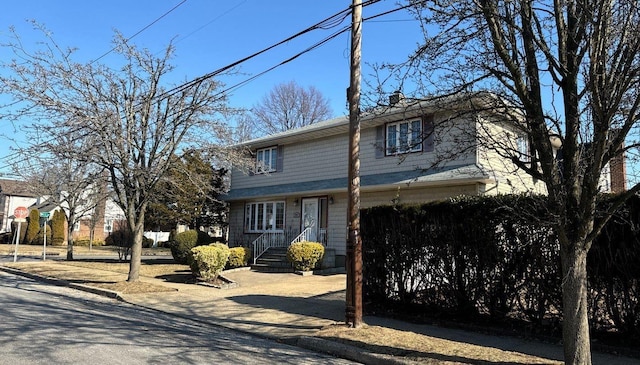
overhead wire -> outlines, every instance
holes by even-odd
[[[126,43],[146,30],[162,19],[182,5],[188,0],[182,0],[182,1],[147,25],[131,36],[127,38],[124,42]],[[91,61],[90,64],[92,64],[96,62],[109,54],[117,48],[115,46],[108,51],[103,54],[97,58]]]
[[[262,54],[302,35],[310,32],[316,29],[329,29],[337,26],[343,22],[351,13],[351,6],[301,31],[259,51],[211,72],[184,83],[156,96],[155,100],[169,97],[199,83],[204,81]],[[349,24],[302,51],[234,85],[223,90],[216,95],[221,97],[231,91],[239,88],[267,73],[294,60],[303,55],[325,44],[351,28]],[[363,18],[363,22],[373,19],[408,8],[416,4],[410,4],[389,10],[369,17]],[[149,27],[188,0],[183,1],[128,39],[129,40]],[[361,3],[363,7],[379,2],[380,0],[371,0]],[[113,50],[113,49],[91,62],[92,63],[105,56]],[[10,157],[10,155],[3,158]]]

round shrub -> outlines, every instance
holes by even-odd
[[[230,252],[226,268],[234,268],[243,267],[247,266],[249,259],[251,256],[251,250],[246,247],[234,247],[230,248]]]
[[[317,242],[301,241],[303,242],[294,243],[289,246],[287,250],[287,258],[289,262],[291,262],[295,270],[300,271],[308,271],[313,269],[317,263],[321,261],[324,254],[324,246]]]
[[[174,259],[176,263],[181,264],[190,264],[191,260],[191,249],[197,246],[198,235],[197,231],[193,230],[186,231],[176,234],[174,240],[171,245],[171,252]]]
[[[192,272],[203,281],[212,281],[216,279],[225,266],[229,257],[230,251],[229,247],[226,244],[215,243],[210,245],[194,247],[191,251],[193,260],[191,265]]]

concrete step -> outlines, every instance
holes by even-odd
[[[263,272],[277,272],[281,273],[288,272],[294,272],[293,268],[289,265],[289,267],[276,267],[269,265],[265,264],[261,264],[257,264],[251,265],[251,269],[256,271]]]

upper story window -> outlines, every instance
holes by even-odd
[[[403,121],[386,124],[386,155],[392,155],[405,153],[422,151],[422,138],[423,134],[422,129],[422,121],[419,119],[416,120],[408,121]]]
[[[256,173],[265,173],[272,172],[276,171],[278,156],[278,151],[277,146],[256,150]]]
[[[530,159],[529,145],[527,136],[518,136],[516,139],[516,145],[517,151],[519,155],[519,159],[522,161],[528,162]]]
[[[245,232],[251,232],[280,231],[284,230],[285,203],[282,201],[274,201],[270,202],[246,203],[245,220]]]

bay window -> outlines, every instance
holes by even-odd
[[[284,221],[285,205],[284,201],[275,201],[273,202],[263,202],[247,203],[245,207],[245,232],[251,232],[281,231],[284,230]]]

